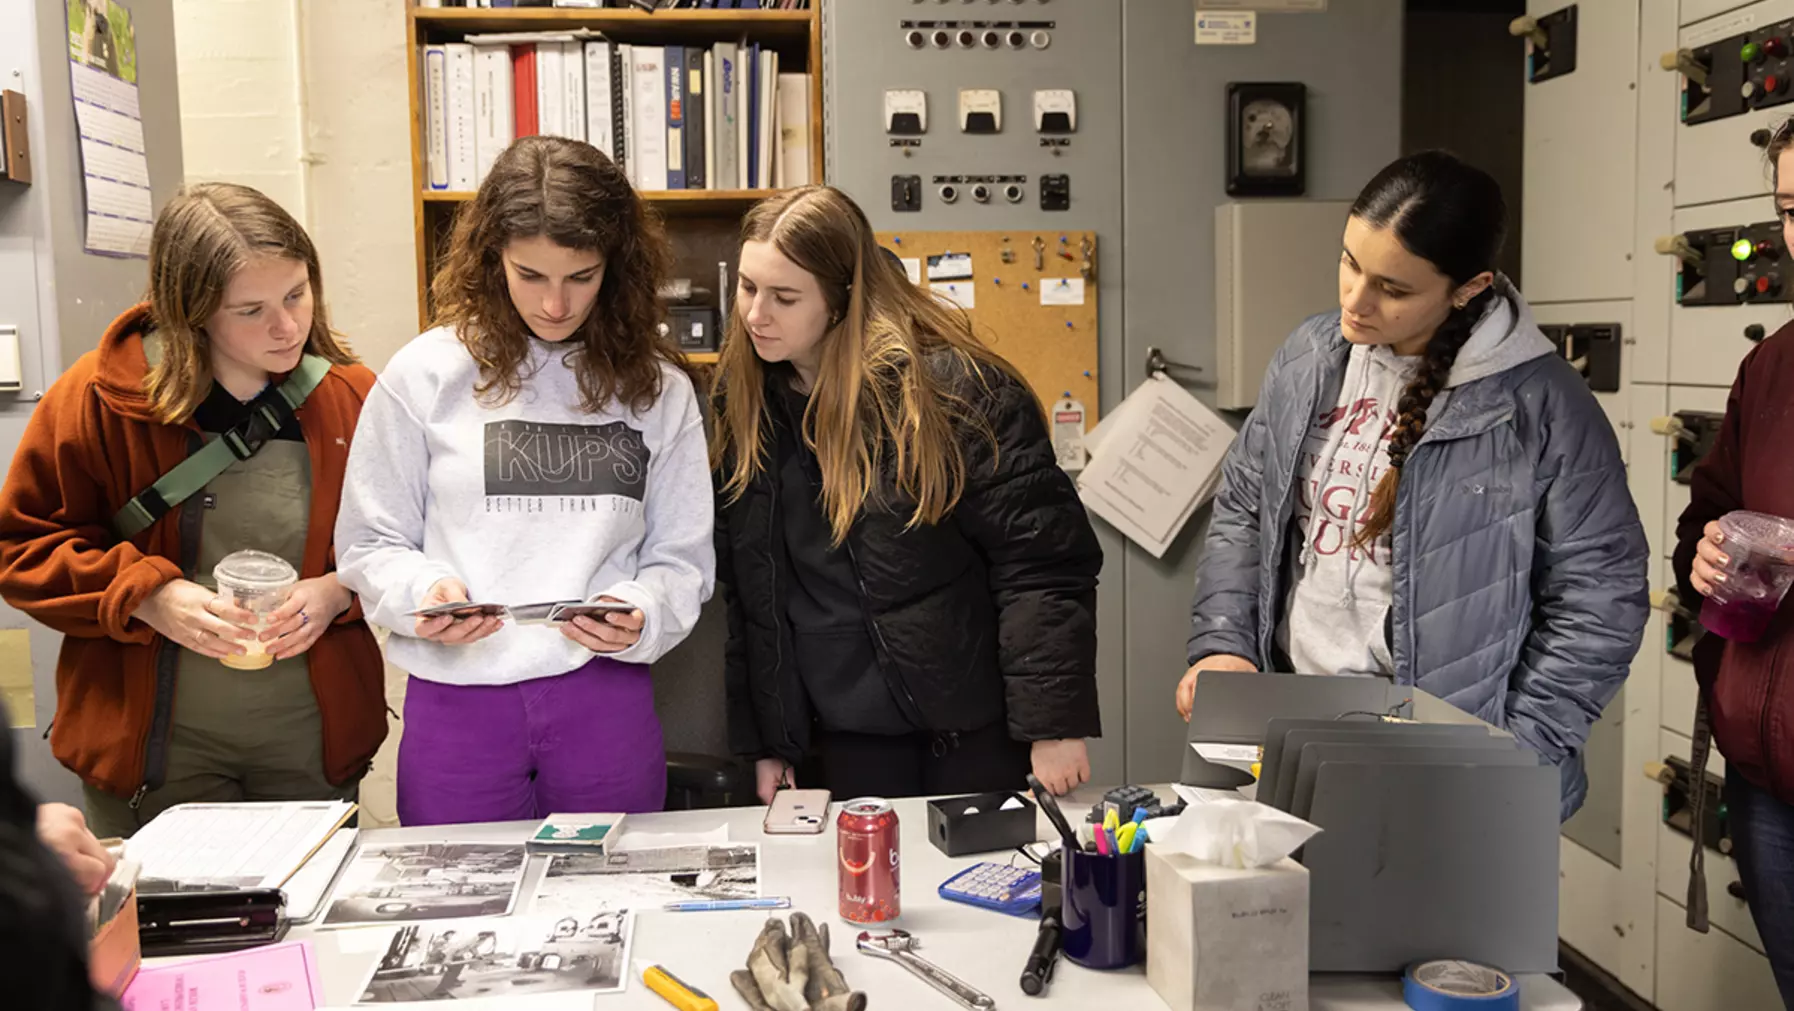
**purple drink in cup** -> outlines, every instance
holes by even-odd
[[[1761,513],[1734,511],[1718,520],[1725,539],[1720,547],[1729,559],[1724,582],[1716,584],[1701,611],[1701,624],[1709,631],[1734,642],[1746,643],[1758,640],[1767,629],[1794,579],[1794,520]]]

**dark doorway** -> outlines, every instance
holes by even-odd
[[[1524,0],[1406,0],[1404,48],[1402,143],[1404,153],[1443,147],[1490,173],[1501,185],[1507,208],[1507,238],[1499,266],[1522,290],[1521,231],[1524,125],[1524,41],[1509,34],[1508,23],[1525,13]]]

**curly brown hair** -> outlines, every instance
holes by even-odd
[[[489,403],[505,404],[519,392],[533,335],[509,296],[502,253],[511,240],[544,237],[566,248],[599,253],[606,266],[596,301],[578,330],[563,343],[570,348],[562,360],[577,373],[583,411],[596,412],[614,401],[639,411],[648,409],[661,392],[663,361],[685,370],[685,357],[660,327],[665,314],[659,294],[671,269],[671,252],[660,218],[634,191],[624,173],[601,151],[585,143],[556,137],[532,136],[518,140],[498,157],[473,199],[457,214],[448,251],[432,282],[435,324],[453,327],[482,370],[476,393]]]

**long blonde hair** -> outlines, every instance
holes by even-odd
[[[897,496],[911,504],[909,526],[938,523],[957,505],[968,478],[962,436],[968,429],[991,442],[994,459],[995,438],[981,409],[958,390],[987,390],[993,371],[1023,381],[1013,366],[977,339],[965,314],[917,287],[880,249],[865,214],[848,196],[833,187],[808,185],[759,202],[745,217],[740,240],[765,242],[818,279],[832,323],[822,342],[820,366],[803,420],[801,436],[818,456],[822,478],[822,505],[837,546],[842,543],[865,501],[880,492],[879,476],[891,469]],[[770,449],[765,427],[765,367],[754,351],[739,304],[730,317],[712,395],[718,418],[711,441],[712,464],[723,474],[722,492],[733,503],[769,463]]]
[[[149,302],[153,327],[161,345],[161,356],[144,381],[153,416],[165,424],[179,424],[189,419],[208,395],[213,383],[210,340],[204,325],[221,306],[230,278],[254,257],[272,257],[305,263],[313,296],[312,322],[304,350],[340,365],[353,364],[356,359],[328,326],[319,259],[310,237],[294,218],[269,197],[250,187],[229,183],[200,183],[183,188],[161,211],[153,227],[149,257]]]

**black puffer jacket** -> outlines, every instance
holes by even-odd
[[[845,541],[871,621],[879,668],[894,692],[930,731],[972,731],[1006,719],[1010,737],[1025,741],[1099,736],[1096,679],[1096,587],[1103,554],[1071,480],[1058,466],[1038,403],[1025,385],[995,370],[987,370],[989,389],[967,375],[953,385],[984,413],[998,446],[978,432],[964,433],[968,486],[954,511],[939,524],[905,530],[912,506],[887,481],[884,494],[869,502]],[[766,468],[735,502],[719,501],[716,520],[718,575],[728,607],[729,634],[725,657],[730,746],[741,757],[801,760],[810,745],[811,711],[795,664],[786,604],[793,582],[779,515],[781,493],[775,468]],[[764,415],[772,437],[790,437],[776,407]],[[787,372],[774,368],[768,382],[786,381]]]

